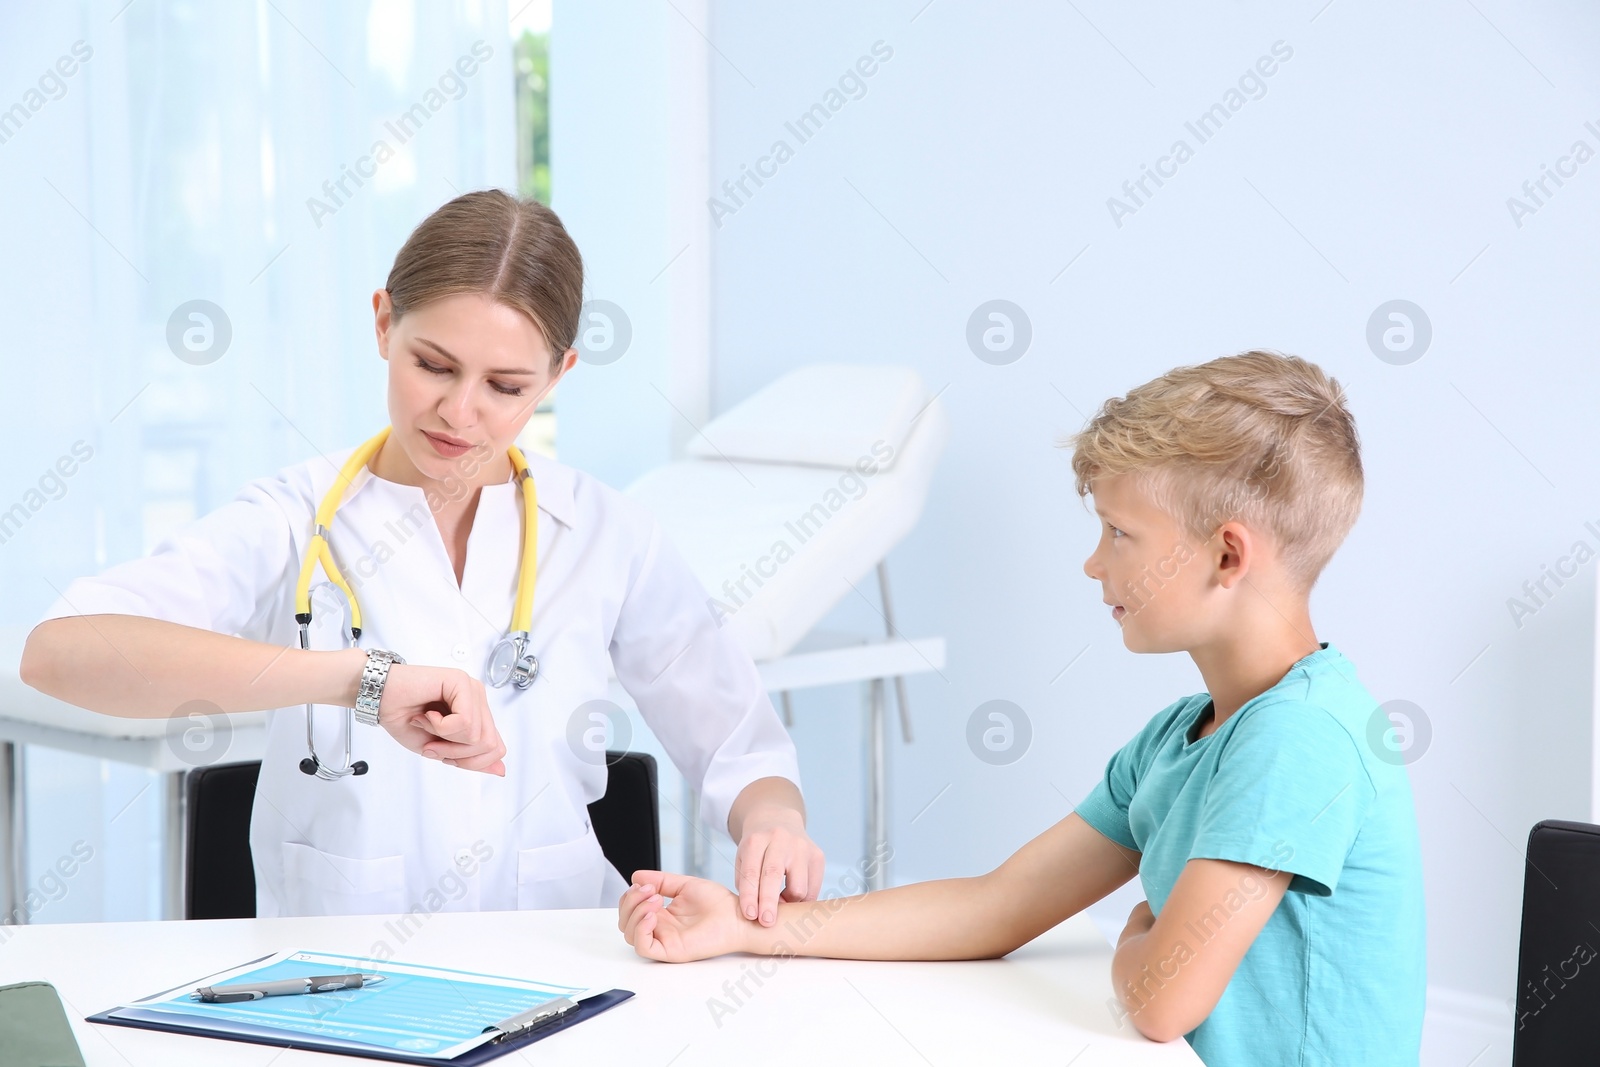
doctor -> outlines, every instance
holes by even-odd
[[[493,190],[463,194],[437,210],[412,232],[373,302],[378,353],[388,364],[389,429],[356,448],[312,459],[246,485],[232,502],[174,532],[149,555],[72,583],[29,636],[20,668],[25,683],[83,708],[132,718],[187,714],[199,700],[227,712],[273,709],[251,823],[259,916],[614,906],[628,883],[602,856],[585,807],[605,793],[606,766],[588,746],[603,718],[610,665],[685,778],[701,787],[701,817],[738,841],[734,871],[745,916],[771,924],[779,901],[816,898],[824,857],[807,835],[795,753],[747,654],[708,614],[704,590],[650,515],[626,497],[573,468],[515,450],[514,441],[539,402],[575,364],[583,279],[581,256],[557,217],[544,205]],[[494,647],[521,629],[526,638],[491,669]],[[531,620],[519,621],[518,583],[530,588]],[[505,676],[520,652],[524,686]]]

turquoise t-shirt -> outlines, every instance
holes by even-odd
[[[1389,745],[1389,723],[1340,651],[1326,643],[1300,660],[1274,686],[1249,701],[1208,737],[1194,736],[1212,714],[1209,694],[1188,696],[1159,713],[1109,761],[1105,775],[1076,811],[1101,834],[1141,853],[1140,879],[1153,913],[1158,916],[1187,861],[1207,857],[1292,873],[1288,891],[1246,954],[1212,1013],[1186,1037],[1207,1067],[1417,1065],[1425,1002],[1425,915],[1419,844],[1410,785],[1400,754]]]

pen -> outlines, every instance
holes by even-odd
[[[349,989],[357,989],[383,981],[385,976],[353,973],[323,976],[316,976],[278,981],[199,987],[190,998],[211,1003],[227,1003],[258,1000],[270,996],[310,994]]]

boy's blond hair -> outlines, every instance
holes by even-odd
[[[1129,473],[1162,509],[1199,540],[1208,541],[1222,523],[1235,519],[1271,534],[1292,581],[1307,592],[1352,527],[1360,510],[1364,482],[1357,431],[1341,385],[1308,360],[1267,351],[1252,351],[1175,369],[1104,404],[1084,430],[1060,443],[1073,449],[1072,463],[1078,495],[1089,495],[1094,478]]]

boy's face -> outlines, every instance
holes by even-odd
[[[1205,642],[1206,621],[1205,600],[1211,586],[1206,548],[1190,539],[1175,518],[1155,505],[1130,475],[1096,477],[1091,484],[1094,508],[1101,521],[1099,543],[1084,564],[1085,574],[1101,583],[1104,600],[1112,606],[1113,619],[1122,627],[1125,646],[1133,652],[1171,652],[1191,649]]]

